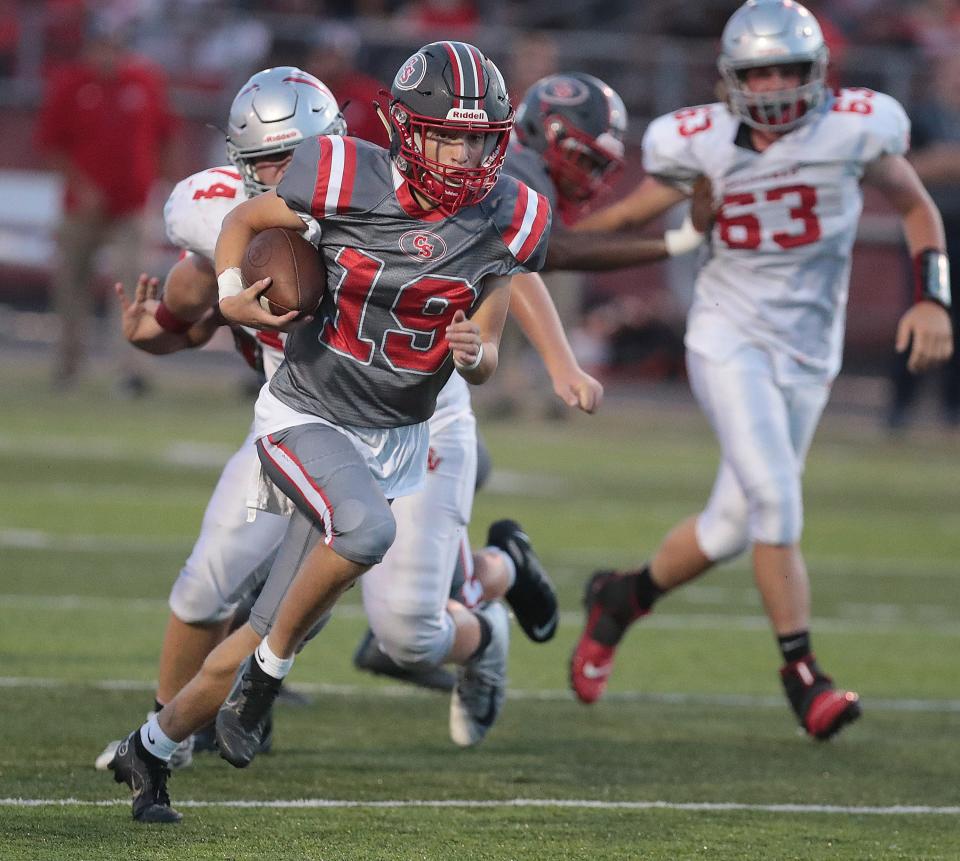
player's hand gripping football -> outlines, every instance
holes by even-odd
[[[151,277],[145,273],[141,273],[138,279],[134,294],[133,302],[128,298],[123,283],[115,282],[114,290],[121,307],[121,326],[123,334],[127,341],[133,343],[138,335],[139,329],[145,317],[152,317],[155,305],[159,295],[159,278]]]
[[[570,407],[575,407],[589,414],[594,413],[601,405],[604,393],[603,385],[577,365],[557,375],[551,375],[555,393]]]
[[[929,301],[921,301],[910,308],[901,318],[897,329],[895,347],[898,354],[910,349],[907,367],[912,373],[920,373],[941,364],[949,359],[953,351],[953,336],[949,312],[939,304]]]
[[[231,323],[261,329],[280,331],[289,331],[299,325],[314,319],[310,316],[298,319],[298,311],[294,310],[282,315],[274,315],[264,309],[260,301],[261,294],[271,285],[272,279],[268,277],[254,283],[235,295],[222,298],[219,303],[220,313]]]
[[[468,319],[462,310],[456,310],[451,323],[447,328],[445,334],[455,365],[462,368],[469,368],[474,367],[480,354],[482,343],[479,326]]]

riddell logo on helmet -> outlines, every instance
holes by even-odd
[[[448,120],[469,121],[479,121],[484,122],[488,121],[488,116],[485,110],[474,110],[455,108],[451,108],[448,112],[446,117]]]
[[[302,137],[302,133],[297,129],[290,129],[285,131],[271,134],[264,137],[263,142],[265,144],[278,143]]]

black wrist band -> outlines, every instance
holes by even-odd
[[[949,260],[945,252],[935,249],[926,249],[915,256],[914,260],[915,282],[915,302],[926,301],[934,301],[949,310],[951,306],[951,291],[949,265]]]

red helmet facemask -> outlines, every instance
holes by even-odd
[[[548,171],[558,190],[560,208],[565,218],[574,217],[585,204],[609,187],[624,165],[622,142],[607,134],[609,141],[592,137],[568,123],[562,116],[550,116],[544,122],[549,142],[543,155]]]
[[[462,207],[477,204],[491,192],[497,181],[502,167],[514,118],[512,110],[507,118],[501,121],[477,120],[443,120],[414,113],[399,100],[394,100],[390,107],[390,121],[396,133],[394,152],[398,168],[413,188],[436,205],[444,215],[452,214]],[[479,167],[463,167],[447,164],[428,158],[424,151],[424,145],[428,137],[438,134],[483,134],[486,138]]]

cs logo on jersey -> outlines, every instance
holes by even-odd
[[[419,262],[437,261],[446,255],[446,246],[444,240],[438,235],[429,231],[415,230],[404,233],[399,240],[400,247],[405,255]]]
[[[415,90],[422,81],[427,71],[427,64],[426,57],[421,52],[417,52],[407,60],[398,72],[395,81],[395,86],[402,90]]]

